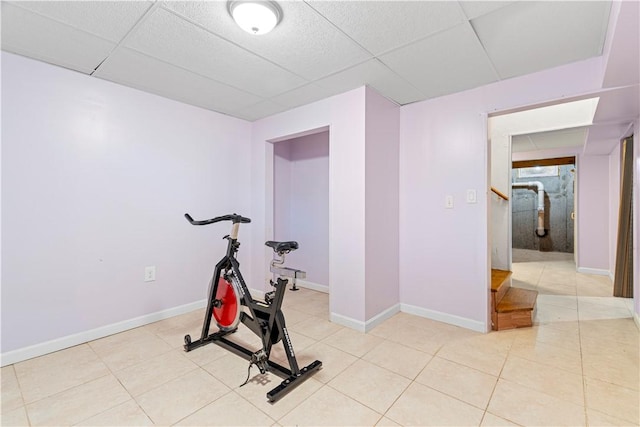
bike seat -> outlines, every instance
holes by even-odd
[[[275,252],[280,254],[290,252],[297,249],[299,247],[297,241],[276,242],[278,241],[266,241],[265,245],[272,248]]]

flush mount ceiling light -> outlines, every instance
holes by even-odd
[[[228,0],[228,9],[230,14],[238,25],[244,30],[251,34],[260,35],[270,32],[280,21],[282,17],[282,12],[279,6],[275,2],[267,0]]]

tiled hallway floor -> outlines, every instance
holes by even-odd
[[[577,273],[571,256],[514,250],[514,285],[539,290],[537,314],[533,328],[482,334],[400,312],[365,335],[328,322],[328,295],[307,290],[287,293],[284,312],[299,362],[305,365],[316,359],[323,361],[323,370],[274,405],[266,403],[265,393],[281,381],[276,377],[259,375],[253,367],[251,381],[240,389],[239,385],[246,379],[248,362],[212,344],[187,353],[181,350],[185,332],[198,337],[203,311],[186,314],[38,358],[2,368],[2,425],[219,425],[286,425],[378,425],[382,426],[405,425],[548,425],[639,425],[639,333],[631,317],[630,301],[610,297],[612,284],[608,278]],[[235,339],[255,341],[252,335],[241,329]]]

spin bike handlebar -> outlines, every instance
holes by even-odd
[[[233,224],[242,223],[250,223],[252,219],[235,214],[230,214],[221,216],[206,220],[195,220],[187,213],[184,214],[185,218],[193,225],[206,225],[223,221],[232,221]]]

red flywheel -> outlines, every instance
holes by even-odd
[[[241,303],[237,293],[232,283],[231,283],[223,277],[220,277],[218,283],[215,299],[220,300],[222,305],[213,308],[213,315],[219,328],[224,331],[234,329],[236,328],[239,322],[241,309]]]

